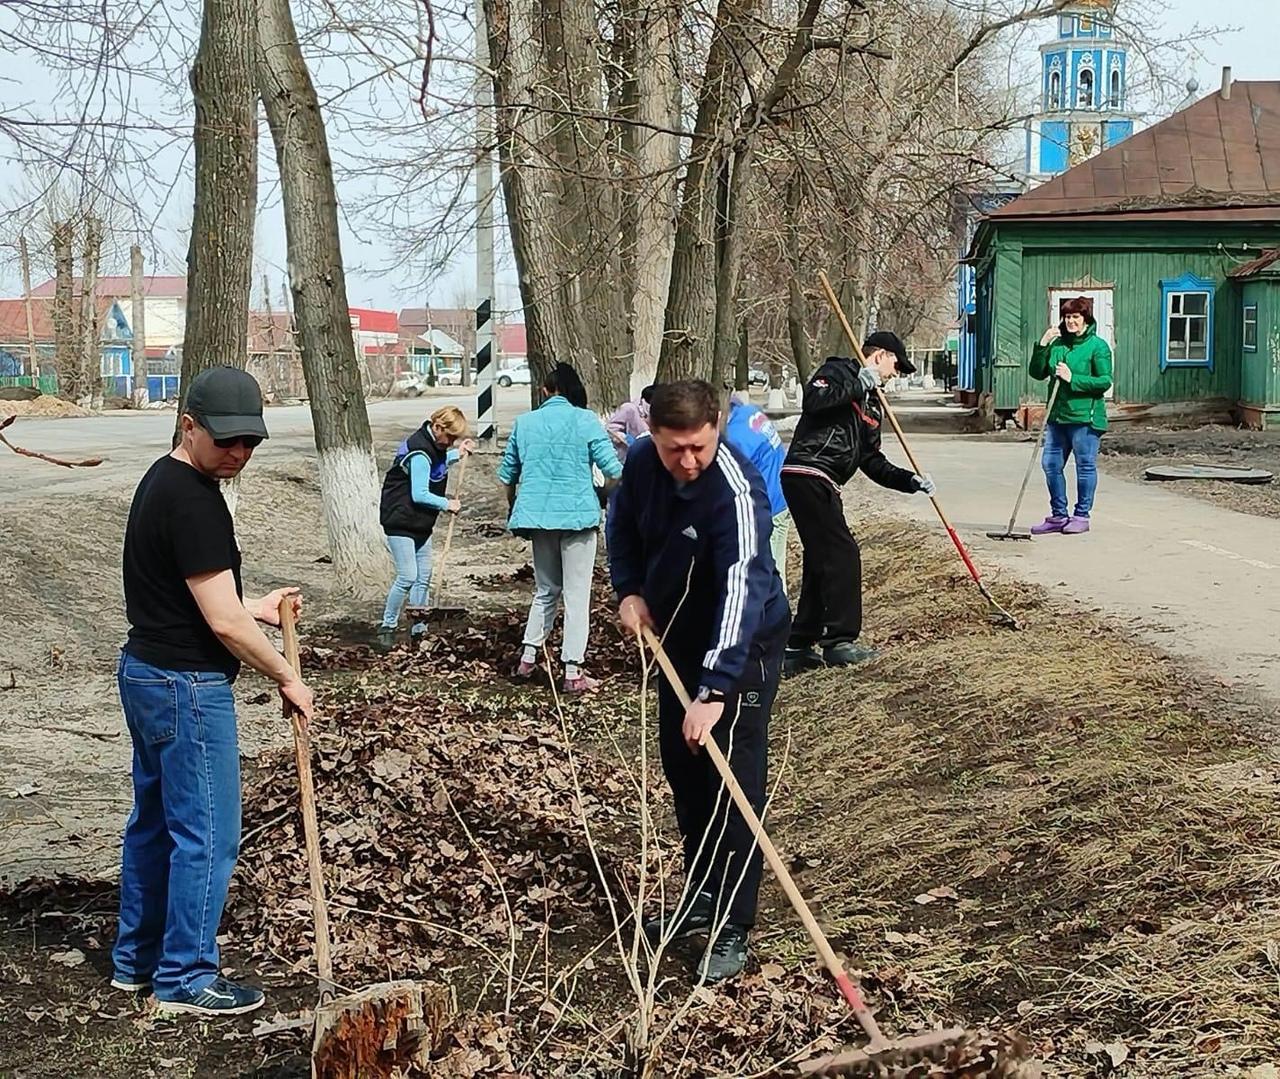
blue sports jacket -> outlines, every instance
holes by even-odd
[[[651,438],[641,438],[631,446],[607,526],[610,574],[619,601],[629,595],[642,595],[673,653],[702,651],[701,686],[729,694],[740,680],[749,661],[757,659],[789,629],[790,611],[769,547],[772,517],[763,479],[748,459],[723,439],[713,462],[698,479],[681,487],[662,464]]]
[[[759,407],[733,398],[725,428],[725,436],[760,472],[765,484],[772,516],[776,516],[787,509],[780,482],[780,471],[786,456],[786,448],[768,416]]]

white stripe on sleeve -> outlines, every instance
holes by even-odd
[[[729,568],[723,612],[717,642],[704,658],[703,668],[714,669],[724,649],[734,646],[740,634],[747,601],[750,564],[757,554],[756,512],[749,482],[727,446],[722,444],[717,455],[717,462],[732,491],[737,541],[738,558]]]

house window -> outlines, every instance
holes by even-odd
[[[1082,69],[1078,77],[1078,95],[1077,108],[1092,108],[1094,101],[1094,72],[1090,69]]]
[[[1258,341],[1258,304],[1246,304],[1243,309],[1243,346],[1245,351],[1256,352]]]
[[[1110,78],[1110,108],[1117,109],[1121,107],[1121,77],[1119,69],[1113,69]]]
[[[1161,370],[1171,366],[1213,368],[1213,300],[1216,287],[1213,282],[1188,273],[1177,279],[1161,282],[1162,310],[1162,333]]]
[[[1082,16],[1079,20],[1079,30],[1081,34],[1089,34],[1093,32],[1093,19],[1088,16]]]
[[[1062,108],[1062,90],[1061,75],[1057,70],[1050,73],[1049,82],[1049,108],[1054,110]]]
[[[1072,17],[1068,16],[1060,16],[1060,25],[1059,32],[1061,37],[1070,37],[1073,33],[1073,25],[1074,21]]]

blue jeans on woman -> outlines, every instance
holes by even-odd
[[[133,750],[134,805],[124,833],[118,931],[113,953],[114,977],[138,985],[150,981],[159,1000],[185,999],[203,990],[220,972],[216,936],[239,846],[241,825],[239,754],[233,696],[229,681],[222,673],[164,671],[122,652],[118,668],[118,687]]]
[[[407,598],[411,606],[426,607],[431,574],[431,540],[388,534],[386,541],[395,566],[396,574],[387,596],[381,627],[384,630],[394,630],[397,626]],[[414,636],[426,633],[426,622],[415,622],[410,630]]]
[[[1068,494],[1064,468],[1068,459],[1074,455],[1076,464],[1077,498],[1074,516],[1088,519],[1093,504],[1097,485],[1097,460],[1102,434],[1087,424],[1065,424],[1049,422],[1046,427],[1042,459],[1042,466],[1046,476],[1052,517],[1067,518]]]

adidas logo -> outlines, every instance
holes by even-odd
[[[698,539],[698,535],[694,527],[690,525],[682,530],[682,534],[688,538],[695,541]]]

